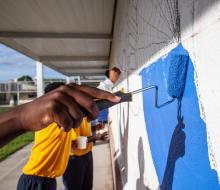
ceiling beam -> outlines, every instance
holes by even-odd
[[[60,55],[62,56],[40,56],[39,59],[41,62],[59,61],[108,61],[109,59],[109,57],[107,56],[64,56]]]
[[[29,49],[24,46],[23,46],[19,43],[17,43],[14,39],[4,38],[0,38],[0,43],[4,44],[4,45],[17,51],[24,55],[25,55],[35,60],[38,60],[38,56]]]
[[[97,73],[92,72],[88,73],[90,72],[86,73],[78,71],[73,72],[75,71],[70,72],[68,71],[64,71],[62,72],[66,74],[64,75],[71,76],[104,76],[104,72],[95,72]]]
[[[75,72],[73,71],[78,72],[79,71],[83,73],[87,73],[91,72],[96,73],[97,71],[97,73],[105,71],[105,69],[103,68],[98,68],[90,69],[78,68],[75,68],[71,69],[59,69],[61,70],[73,72],[71,71]]]
[[[86,70],[90,70],[97,69],[95,70],[103,69],[107,69],[108,68],[107,64],[106,66],[84,66],[76,65],[70,66],[66,66],[58,65],[60,66],[56,66],[56,68],[60,69],[63,70],[61,69],[68,70],[66,69],[75,70],[82,69]],[[48,65],[50,65],[49,63]]]
[[[60,68],[56,66],[46,63],[43,65],[45,65],[63,74],[67,76],[83,76],[87,77],[94,76],[100,76],[104,77],[104,72],[105,74],[106,69],[101,68],[97,69],[82,69],[78,68],[70,69],[66,69]]]
[[[96,75],[104,75],[104,74],[106,70],[106,69],[101,68],[97,69],[87,69],[79,68],[77,69],[62,69],[63,72],[68,73],[75,75],[85,75],[89,76]]]
[[[106,40],[112,40],[112,35],[110,34],[86,33],[71,33],[67,32],[63,33],[49,32],[23,32],[5,31],[0,31],[0,39],[1,37],[4,38],[41,38],[66,39],[89,39]]]

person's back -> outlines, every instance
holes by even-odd
[[[72,151],[70,155],[68,165],[65,172],[63,176],[63,182],[66,190],[91,190],[93,186],[93,158],[92,154],[93,142],[87,142],[86,148],[84,149],[80,149],[76,147],[72,148]],[[92,132],[90,123],[88,122],[86,117],[84,117],[82,122],[79,128],[75,129],[74,130],[76,138],[78,136],[90,137],[92,136]]]
[[[46,128],[35,133],[35,139],[34,146],[33,146],[31,154],[27,163],[22,170],[24,174],[29,175],[33,175],[51,178],[54,178],[58,176],[62,175],[67,165],[67,163],[70,151],[71,145],[71,132],[63,132],[56,123],[53,123]]]
[[[18,183],[17,190],[26,190],[24,189],[33,190],[48,190],[46,189],[55,190],[56,188],[56,182],[55,178],[62,175],[67,167],[71,146],[73,131],[73,129],[68,132],[63,132],[60,128],[57,123],[51,123],[48,127],[41,130],[35,133],[34,145],[32,149],[31,154],[27,163],[22,170],[24,174],[20,178]],[[45,94],[65,84],[61,83],[52,83],[45,88]]]

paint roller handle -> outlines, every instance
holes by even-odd
[[[113,102],[106,100],[102,100],[104,99],[97,100],[95,101],[97,106],[98,106],[100,112],[101,111],[107,109],[113,106],[124,102],[128,102],[132,101],[132,93],[124,93],[120,91],[119,91],[115,93],[113,93],[117,96],[121,97],[121,100],[118,102]],[[81,112],[82,111],[84,116],[87,116],[88,114],[88,113],[85,109],[81,108]]]
[[[103,110],[109,108],[120,103],[127,102],[133,101],[132,100],[132,94],[130,93],[124,93],[120,91],[119,91],[115,93],[113,93],[117,96],[121,97],[121,100],[118,102],[117,103],[106,100],[98,100],[97,99],[96,104],[101,112]]]

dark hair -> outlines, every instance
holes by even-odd
[[[116,67],[112,67],[114,68],[110,69],[116,72],[120,75],[121,73],[120,69]],[[108,79],[109,78],[109,74],[110,70],[109,69],[105,71],[105,75]]]
[[[120,69],[116,67],[112,67],[114,68],[110,69],[116,72],[120,75],[121,73]]]
[[[108,79],[109,78],[109,69],[105,71],[105,75]]]
[[[59,87],[63,85],[65,85],[65,83],[63,82],[55,82],[48,84],[45,88],[44,90],[45,94],[53,90],[54,90]]]

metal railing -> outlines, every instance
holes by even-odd
[[[35,82],[30,81],[26,82],[28,81],[24,81],[20,82],[12,82],[4,83],[0,83],[0,93],[18,93],[16,92],[22,93],[35,92],[37,91],[37,87],[35,83]]]
[[[14,82],[0,83],[0,105],[18,105],[32,100],[37,97],[37,85],[35,81],[17,81],[19,82]],[[85,79],[81,80],[80,77],[71,77],[69,81],[67,81],[64,79],[48,79],[44,80],[44,84],[43,82],[44,87],[51,83],[56,82],[65,82],[63,83],[70,82],[74,82],[80,84],[84,84],[96,87],[101,80],[102,79]]]

